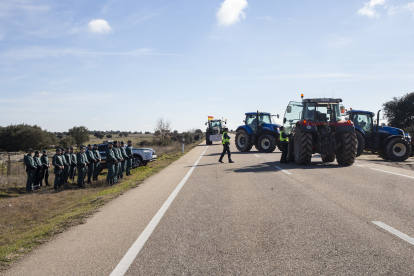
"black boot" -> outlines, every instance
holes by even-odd
[[[229,159],[229,163],[234,163],[234,161],[230,160]]]
[[[219,162],[222,163],[224,162],[220,159]]]

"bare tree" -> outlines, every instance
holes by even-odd
[[[154,129],[154,132],[158,134],[159,132],[159,136],[161,139],[168,140],[171,138],[171,125],[170,121],[168,121],[162,118],[160,118],[156,121],[156,125]]]

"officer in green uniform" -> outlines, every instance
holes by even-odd
[[[133,152],[132,154],[133,146],[132,148],[132,143],[130,140],[126,143],[128,143],[128,146],[127,146],[125,151],[128,158],[126,161],[126,175],[129,176],[131,171],[132,166]]]
[[[115,174],[114,183],[117,183],[118,177],[119,179],[120,169],[121,171],[120,167],[122,158],[120,150],[118,147],[118,142],[116,141],[114,141],[114,149],[113,147],[114,154],[118,162],[115,165]]]
[[[61,179],[63,177],[63,173],[64,167],[63,158],[61,155],[61,150],[59,147],[57,150],[56,148],[56,153],[53,157],[52,160],[52,164],[54,167],[55,180],[54,183],[54,189],[57,190],[59,186],[60,187],[62,182]]]
[[[123,178],[123,176],[126,170],[126,160],[128,159],[128,155],[126,153],[125,146],[123,141],[121,141],[121,145],[120,150],[122,158],[120,166],[121,167],[120,176],[122,180]]]
[[[288,149],[288,145],[289,139],[285,132],[284,131],[284,126],[280,127],[280,141],[282,149],[282,153],[280,161],[280,163],[289,163],[289,161],[287,157]]]
[[[42,162],[42,167],[40,179],[40,187],[42,187],[43,178],[45,180],[45,184],[46,186],[50,186],[48,182],[49,172],[50,165],[48,155],[48,153],[46,149],[44,149],[43,152],[42,156],[40,158],[41,164]]]
[[[97,162],[95,164],[94,171],[93,180],[98,180],[98,176],[101,170],[101,156],[98,148],[98,144],[94,144],[94,148],[93,151],[95,158]]]
[[[60,148],[61,152],[62,161],[64,165],[63,173],[62,171],[61,184],[59,185],[63,186],[66,182],[67,178],[66,173],[67,173],[67,169],[69,165],[66,161],[65,154],[65,149],[62,147]]]
[[[27,155],[24,158],[24,160],[26,168],[27,176],[26,189],[26,193],[28,193],[32,191],[32,185],[34,181],[34,177],[35,171],[37,167],[35,163],[34,162],[32,155],[33,153],[33,149],[30,148],[28,151]]]
[[[70,178],[73,182],[74,180],[77,168],[77,158],[75,153],[74,152],[73,147],[70,148],[71,159],[71,163]]]
[[[42,167],[42,163],[40,159],[40,152],[36,150],[35,153],[35,157],[34,155],[33,160],[37,168],[36,169],[34,173],[34,183],[33,188],[36,189],[40,187],[40,180]]]
[[[78,180],[77,180],[79,189],[80,188],[86,188],[86,186],[84,182],[85,179],[86,169],[89,164],[87,155],[85,153],[85,146],[81,146],[80,148],[80,152],[77,155],[77,160],[78,176]]]
[[[64,174],[65,180],[64,178],[64,183],[67,183],[70,173],[71,165],[71,158],[70,147],[66,147],[66,150],[64,155],[64,159],[67,164],[67,167],[66,164],[64,170]]]
[[[107,180],[108,185],[112,186],[112,185],[116,183],[115,181],[117,181],[117,177],[115,174],[115,166],[118,161],[116,157],[115,156],[113,149],[113,143],[111,142],[109,142],[108,147],[106,150],[106,161],[108,169]]]
[[[86,155],[89,163],[88,166],[88,178],[87,183],[90,184],[91,182],[91,178],[92,178],[94,174],[94,170],[95,164],[97,161],[94,154],[93,149],[91,144],[88,145],[88,150],[86,151]]]
[[[231,154],[229,146],[230,144],[230,137],[227,132],[228,132],[228,128],[225,128],[223,132],[222,141],[223,147],[223,151],[219,160],[219,162],[223,163],[222,159],[227,151],[229,162],[230,163],[234,163],[231,159]]]

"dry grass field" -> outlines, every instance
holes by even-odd
[[[114,186],[107,186],[105,182],[107,171],[102,171],[97,182],[93,182],[87,189],[78,189],[76,183],[69,182],[66,186],[55,191],[52,186],[44,187],[29,194],[25,194],[26,173],[22,162],[13,163],[9,177],[3,167],[4,174],[0,176],[0,275],[2,269],[7,269],[8,265],[20,257],[57,234],[74,225],[83,223],[85,217],[89,216],[105,203],[126,191],[137,186],[145,179],[161,170],[182,156],[181,149],[181,144],[174,144],[173,146],[160,148],[154,148],[158,157],[156,161],[133,170],[131,176],[126,177]],[[186,153],[198,144],[198,142],[186,146]],[[48,183],[53,184],[54,177],[52,168]]]

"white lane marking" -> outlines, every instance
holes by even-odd
[[[409,178],[414,179],[414,177],[401,174],[391,172],[383,170],[372,168],[371,169],[383,172],[392,174],[401,176]]]
[[[387,231],[395,235],[413,245],[414,245],[414,238],[411,237],[405,234],[390,226],[386,224],[379,221],[372,221],[372,223],[373,223]]]
[[[255,154],[256,157],[261,157],[259,156]]]
[[[156,227],[171,204],[192,173],[206,151],[208,147],[208,145],[205,150],[194,164],[186,175],[158,211],[141,234],[128,251],[110,275],[111,276],[123,276],[127,271],[134,260]]]
[[[277,166],[275,166],[275,168],[287,174],[291,175],[291,173],[290,173],[285,170],[284,170],[281,168]]]

